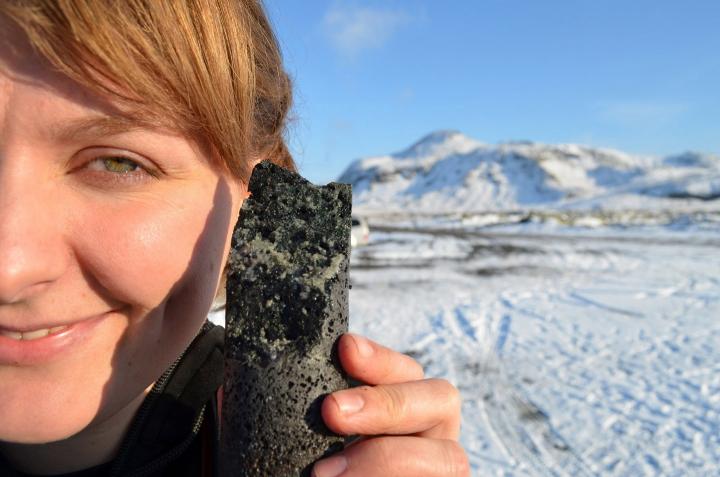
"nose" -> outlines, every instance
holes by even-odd
[[[62,216],[57,198],[53,197],[51,184],[39,180],[38,174],[24,161],[15,161],[14,165],[0,152],[0,305],[16,303],[30,298],[57,280],[63,273],[67,260],[67,252],[63,253],[62,238]]]

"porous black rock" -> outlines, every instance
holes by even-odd
[[[349,185],[333,183],[318,188],[298,175],[266,161],[255,166],[249,185],[250,197],[244,202],[233,236],[228,270],[226,296],[225,376],[221,426],[220,467],[222,476],[308,476],[313,462],[342,448],[344,440],[326,428],[320,415],[321,400],[330,392],[348,387],[348,382],[339,365],[335,347],[337,339],[348,328],[348,274],[351,220],[351,190]]]

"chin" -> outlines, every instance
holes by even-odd
[[[39,444],[62,440],[80,432],[92,422],[100,408],[102,386],[97,392],[92,392],[98,386],[92,386],[86,380],[85,391],[69,374],[58,379],[48,380],[43,373],[17,373],[0,373],[0,379],[5,378],[0,387],[0,441],[28,444]]]
[[[41,445],[64,440],[69,438],[81,431],[83,427],[73,428],[69,429],[29,429],[25,428],[17,429],[4,429],[0,434],[0,441],[9,443],[29,445]]]
[[[16,411],[9,414],[7,408],[0,412],[0,441],[24,444],[43,444],[66,439],[82,431],[92,420],[92,416],[66,415],[59,419],[58,412],[40,412],[36,409],[27,413]]]

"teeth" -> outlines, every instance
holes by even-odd
[[[22,334],[23,333],[10,331],[0,330],[0,335],[13,339],[17,340],[21,340],[22,338]]]
[[[48,335],[50,330],[48,329],[39,329],[41,330],[36,330],[22,333],[22,339],[25,340],[32,340],[44,337]]]
[[[47,329],[42,329],[25,332],[18,332],[6,330],[0,330],[0,335],[13,339],[18,340],[33,340],[45,337],[51,334],[58,333],[68,328],[68,326],[58,326]]]

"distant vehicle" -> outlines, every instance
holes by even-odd
[[[352,216],[351,241],[351,247],[355,247],[360,246],[367,245],[369,241],[369,226],[367,220],[364,218],[356,216]]]

